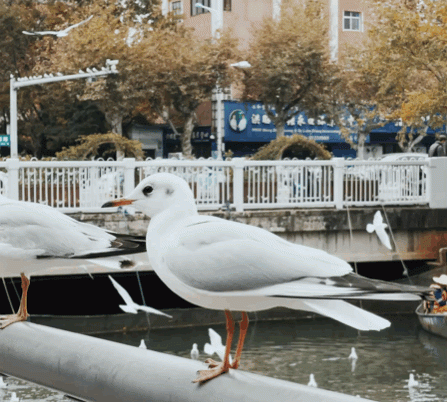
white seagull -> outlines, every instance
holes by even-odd
[[[352,347],[351,350],[351,352],[349,356],[348,357],[349,360],[357,360],[358,358],[358,357],[356,353],[355,347]]]
[[[126,198],[105,203],[103,207],[131,205],[151,218],[146,239],[148,255],[152,268],[165,284],[175,293],[189,302],[205,308],[225,311],[227,331],[226,347],[224,361],[216,366],[210,365],[208,370],[202,370],[195,382],[203,382],[239,366],[242,349],[248,326],[247,311],[259,311],[281,306],[325,315],[360,330],[380,330],[389,326],[390,322],[343,300],[348,299],[419,300],[422,294],[428,294],[429,289],[394,284],[368,279],[355,274],[348,263],[321,250],[291,243],[263,229],[211,216],[199,216],[192,191],[186,181],[170,173],[158,173],[145,178]],[[242,312],[239,338],[233,364],[228,363],[234,331],[234,322],[230,310]]]
[[[210,339],[210,343],[205,343],[204,348],[204,352],[208,355],[212,356],[215,352],[223,362],[224,359],[225,353],[225,345],[222,344],[222,337],[215,331],[211,328],[209,328],[208,331]],[[232,359],[230,354],[229,359],[230,364],[232,364]],[[210,360],[207,361],[211,361],[211,358]]]
[[[197,343],[194,343],[192,349],[190,353],[191,359],[196,360],[200,359],[199,358],[199,352]]]
[[[385,230],[388,226],[388,225],[383,222],[383,219],[380,211],[377,211],[374,216],[373,223],[371,224],[372,223],[367,224],[366,229],[368,233],[372,233],[375,231],[379,239],[385,247],[386,247],[390,250],[392,249],[389,237]]]
[[[309,381],[307,385],[313,387],[317,388],[318,386],[318,385],[315,380],[314,374],[310,374],[310,376]]]
[[[10,402],[20,402],[20,400],[17,396],[16,392],[12,392],[11,399],[10,397]]]
[[[113,269],[133,268],[137,263],[133,260],[134,256],[126,256],[127,254],[146,253],[145,241],[144,237],[116,234],[95,226],[77,221],[51,207],[35,203],[10,200],[0,195],[0,277],[15,276],[20,274],[22,279],[22,297],[18,314],[0,316],[0,329],[14,322],[26,320],[28,316],[27,309],[27,295],[30,275],[38,271],[44,271],[55,267],[74,266],[82,269],[86,262],[93,263]]]
[[[70,26],[63,30],[59,31],[37,31],[33,32],[23,31],[22,32],[27,35],[54,35],[57,37],[64,37],[68,35],[69,31],[87,22],[92,18],[93,18],[93,14],[91,16],[84,20],[76,24]]]
[[[141,339],[140,343],[139,348],[146,349],[147,349],[147,347],[145,343],[144,339]]]
[[[166,316],[172,319],[172,316],[162,312],[154,308],[142,305],[136,304],[132,299],[129,293],[117,282],[109,275],[109,279],[110,279],[113,285],[120,295],[126,304],[124,305],[118,305],[122,310],[127,313],[137,314],[139,310],[154,314]]]

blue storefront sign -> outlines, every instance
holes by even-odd
[[[9,147],[10,145],[10,135],[0,135],[0,146],[5,146]]]
[[[224,101],[225,119],[224,130],[225,142],[269,142],[276,138],[276,127],[267,115],[263,104],[259,102],[253,103],[246,103],[231,101]],[[285,135],[300,134],[305,136],[318,142],[335,143],[345,142],[339,129],[332,120],[328,119],[323,115],[313,118],[307,117],[304,112],[301,112],[290,119],[285,126]],[[351,134],[351,139],[356,142],[356,134]],[[350,123],[348,118],[348,124],[354,124],[353,119]]]

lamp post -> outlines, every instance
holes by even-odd
[[[16,78],[12,75],[10,77],[10,157],[16,159],[18,158],[18,141],[17,118],[17,90],[22,87],[45,84],[53,82],[86,78],[90,78],[119,73],[115,66],[118,64],[118,60],[108,60],[106,62],[106,67],[104,67],[99,71],[95,69],[87,69],[87,73],[80,70],[78,74],[68,75],[63,75],[59,73],[54,76],[53,74],[43,76]]]
[[[213,8],[208,7],[200,3],[196,3],[195,6],[197,8],[203,8],[211,13],[211,30],[212,36],[215,40],[220,38],[220,31],[223,27],[223,4],[222,0],[212,0]],[[216,122],[217,148],[217,159],[220,160],[222,159],[223,147],[223,127],[222,123],[223,117],[222,109],[223,103],[223,93],[221,89],[217,83],[216,88],[216,112],[215,116]]]

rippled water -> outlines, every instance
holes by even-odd
[[[328,319],[289,321],[251,322],[242,359],[241,369],[304,384],[308,383],[310,373],[314,374],[318,387],[384,402],[426,402],[430,401],[443,402],[447,400],[447,340],[427,333],[420,328],[416,316],[391,317],[393,324],[391,328],[380,332],[359,332]],[[143,333],[113,334],[101,336],[102,338],[136,346],[144,339],[148,348],[189,358],[189,354],[193,343],[198,343],[199,349],[203,351],[203,345],[209,341],[207,327],[164,330],[155,330]],[[12,378],[5,379],[9,384],[3,396],[4,401],[10,400],[11,392],[15,392],[22,400],[57,401],[69,401],[64,396]],[[420,385],[414,388],[408,388],[408,380],[411,372]],[[348,358],[352,347],[356,347],[358,358],[354,365]],[[225,330],[223,326],[213,328],[225,338]],[[200,358],[203,360],[207,358],[202,351]]]

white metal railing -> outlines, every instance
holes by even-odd
[[[156,172],[169,172],[181,176],[191,185],[200,210],[210,210],[229,205],[239,211],[250,209],[333,207],[379,205],[383,204],[404,205],[428,204],[430,197],[428,184],[433,160],[399,161],[362,161],[337,158],[326,161],[292,160],[270,161],[254,161],[238,158],[228,161],[206,160],[183,160],[161,159],[142,161],[129,158],[120,161],[90,161],[86,162],[58,161],[22,161],[10,159],[0,163],[0,193],[14,199],[43,203],[67,211],[98,211],[101,205],[111,199],[121,197],[128,193],[144,178]]]

